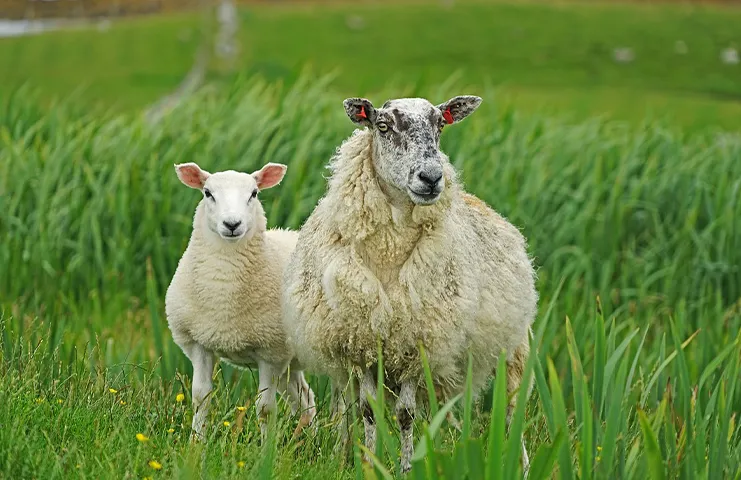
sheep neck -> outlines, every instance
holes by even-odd
[[[445,172],[447,186],[437,203],[427,206],[414,205],[406,195],[397,194],[396,189],[385,184],[375,172],[371,134],[367,130],[357,131],[343,143],[331,164],[334,174],[330,182],[328,196],[329,206],[335,213],[336,226],[343,241],[353,247],[367,265],[377,272],[385,272],[393,276],[389,268],[398,269],[404,264],[424,236],[441,227],[458,190],[453,169],[448,165]]]

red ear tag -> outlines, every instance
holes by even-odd
[[[447,124],[451,124],[455,121],[454,120],[449,108],[444,111],[443,116]]]
[[[367,116],[363,105],[361,105],[361,109],[360,112],[356,115],[359,117],[366,118],[367,120]]]

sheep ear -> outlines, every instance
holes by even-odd
[[[370,101],[364,98],[349,98],[344,100],[343,104],[347,115],[356,125],[369,126],[374,125],[377,118],[377,112]]]
[[[449,124],[457,123],[475,111],[483,100],[479,96],[464,95],[454,97],[444,103],[437,106],[437,107],[443,114],[445,121]]]
[[[209,178],[210,173],[201,169],[196,163],[186,163],[184,164],[176,164],[175,167],[177,175],[181,182],[187,186],[196,189],[203,189],[205,182]]]
[[[251,174],[256,181],[259,190],[270,188],[280,183],[286,173],[287,167],[286,165],[274,163],[268,163],[258,171]]]

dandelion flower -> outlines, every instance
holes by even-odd
[[[119,405],[123,405],[122,406],[127,404],[127,402],[123,400],[122,399],[119,403],[121,404]]]
[[[166,431],[169,433],[174,433],[175,430],[172,428],[170,428]]]
[[[181,403],[179,402],[183,402],[185,397],[183,393],[178,393],[176,397],[176,402]]]
[[[240,462],[236,462],[238,463],[236,464],[238,468],[243,468],[245,466],[245,462],[243,461],[238,461]]]
[[[143,443],[148,441],[149,439],[148,437],[141,433],[137,433],[136,436],[136,438],[138,441]]]
[[[237,409],[240,412],[244,412],[246,409],[246,407],[242,406],[238,406]]]
[[[109,392],[113,394],[119,393],[117,392],[119,391],[113,388],[109,388]]]
[[[229,421],[224,421],[223,424],[225,427],[229,427],[231,425]]]
[[[148,464],[152,469],[157,470],[161,470],[162,468],[162,464],[161,464],[155,460],[150,460],[148,463]]]

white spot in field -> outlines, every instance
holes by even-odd
[[[365,22],[362,16],[356,15],[348,15],[346,18],[346,24],[349,29],[354,30],[361,30],[365,28]]]
[[[111,21],[108,19],[104,19],[102,20],[97,22],[97,23],[96,27],[98,31],[103,32],[107,31],[110,29],[111,25]]]
[[[721,52],[721,61],[725,64],[731,65],[732,64],[734,65],[739,63],[739,57],[738,50],[733,47],[728,47]]]
[[[675,53],[679,54],[680,55],[684,55],[688,53],[688,48],[685,42],[681,40],[677,40],[675,43]]]
[[[619,63],[628,63],[634,61],[634,54],[632,49],[628,47],[621,47],[619,48],[615,48],[613,52],[613,56],[615,61]]]

